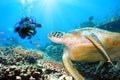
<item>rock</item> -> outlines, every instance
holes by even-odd
[[[15,76],[21,75],[20,74],[20,69],[16,69],[14,70]]]
[[[16,76],[16,80],[22,80],[20,76]]]
[[[60,76],[58,80],[74,80],[73,77],[65,75],[61,75],[63,76]]]
[[[49,69],[46,69],[44,73],[47,74],[53,73],[51,72],[54,70]]]
[[[41,78],[41,76],[40,72],[35,72],[32,74],[33,78],[37,79]]]
[[[31,76],[29,80],[34,80],[36,79]]]

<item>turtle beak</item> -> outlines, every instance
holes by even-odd
[[[48,36],[50,37],[61,38],[63,37],[63,33],[61,32],[51,32]]]

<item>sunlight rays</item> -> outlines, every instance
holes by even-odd
[[[66,25],[65,26],[68,26],[73,25],[73,21],[74,22],[72,18],[71,17],[79,18],[77,16],[80,14],[74,13],[77,9],[79,13],[80,12],[81,15],[83,12],[83,11],[87,11],[89,9],[88,7],[92,5],[89,3],[87,3],[83,0],[20,0],[21,4],[24,6],[24,10],[27,10],[22,14],[30,14],[28,15],[32,14],[32,11],[30,10],[36,10],[37,13],[40,13],[40,15],[42,19],[42,21],[52,29],[52,26],[54,29],[54,25],[57,24],[56,26],[60,28],[60,26],[64,26],[61,24],[59,23],[70,23]],[[85,6],[86,8],[86,9],[84,8]],[[36,7],[37,6],[39,7]],[[66,15],[67,14],[69,15]],[[77,15],[74,15],[75,14]]]
[[[74,14],[74,8],[75,7],[77,7],[77,8],[84,5],[84,4],[82,5],[79,4],[80,1],[78,0],[39,0],[37,1],[39,8],[39,12],[42,13],[42,16],[45,24],[48,24],[48,27],[50,27],[50,29],[58,29],[59,31],[59,29],[63,30],[61,29],[68,27],[72,25],[74,25],[73,21],[74,23],[73,19],[70,18],[74,16],[76,17],[78,15],[71,15]],[[61,24],[62,23],[67,23],[67,25]],[[69,16],[69,17],[66,15],[67,13]],[[74,7],[72,7],[70,6],[74,6]],[[82,0],[81,3],[82,4]],[[61,28],[62,26],[63,28]]]
[[[46,24],[52,29],[53,29],[53,25],[55,24],[54,21],[56,15],[61,16],[57,14],[61,13],[60,12],[59,5],[57,0],[39,0],[38,3],[40,4],[38,4],[40,12],[41,12],[43,16],[42,16],[45,23]]]
[[[58,9],[58,5],[56,1],[57,0],[40,0],[39,4],[40,6],[40,10],[41,8],[45,16],[49,18],[49,17],[53,15],[54,12]]]
[[[20,0],[21,7],[22,11],[22,15],[25,16],[30,16],[31,14],[31,9],[33,8],[33,4],[35,0]]]
[[[23,6],[28,4],[32,4],[34,2],[32,1],[36,1],[34,0],[20,0],[20,2]]]

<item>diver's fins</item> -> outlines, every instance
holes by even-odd
[[[112,65],[113,67],[114,65],[111,59],[109,54],[102,43],[101,42],[95,34],[88,32],[87,31],[85,35],[87,39],[89,39],[92,43],[94,45],[102,52],[100,53],[104,58],[106,62],[106,59],[108,63],[109,61]]]

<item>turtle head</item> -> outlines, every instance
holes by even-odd
[[[52,33],[48,34],[48,38],[52,41],[59,44],[62,44],[63,34],[62,32],[50,32]]]

